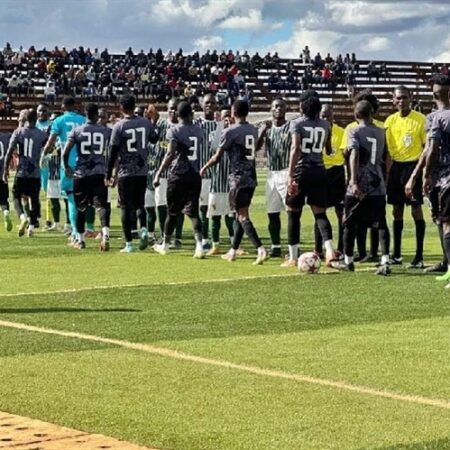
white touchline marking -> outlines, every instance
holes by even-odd
[[[237,281],[243,281],[263,279],[274,278],[282,278],[308,276],[316,276],[338,274],[337,270],[331,271],[323,271],[317,274],[312,275],[302,274],[296,272],[277,274],[273,274],[249,276],[242,276],[233,278],[229,278],[204,280],[198,280],[174,282],[139,283],[91,286],[65,289],[44,291],[34,291],[10,293],[0,293],[0,298],[18,297],[25,296],[32,296],[73,293],[100,290],[131,288],[137,288],[165,286],[174,286],[196,284],[200,284],[221,283]],[[372,272],[374,268],[365,268],[357,270],[357,272]]]
[[[121,347],[179,360],[187,361],[200,364],[225,368],[250,373],[261,376],[291,380],[298,382],[311,384],[353,392],[364,395],[378,397],[410,403],[430,406],[450,410],[450,401],[442,399],[435,399],[413,394],[403,394],[352,384],[346,382],[330,380],[298,374],[235,363],[223,360],[215,359],[193,355],[163,347],[158,347],[147,344],[137,343],[74,332],[63,331],[41,327],[33,326],[21,323],[0,320],[0,326],[15,329],[89,341],[108,344]]]

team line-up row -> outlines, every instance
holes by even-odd
[[[432,86],[437,109],[426,117],[411,109],[409,90],[401,85],[394,90],[393,99],[398,112],[390,115],[384,124],[374,119],[379,103],[370,91],[362,91],[355,100],[355,121],[344,130],[334,123],[330,104],[322,106],[317,92],[307,91],[300,96],[300,115],[296,120],[286,121],[286,103],[281,99],[274,100],[271,109],[272,118],[262,124],[259,130],[247,122],[248,104],[244,101],[236,101],[231,111],[221,111],[221,118],[217,121],[214,95],[203,97],[203,117],[194,121],[192,109],[187,102],[169,101],[167,119],[160,119],[153,105],[142,111],[137,109],[132,95],[121,99],[122,118],[109,129],[106,115],[94,104],[87,104],[85,117],[77,113],[75,98],[65,98],[63,105],[65,112],[50,123],[41,116],[45,105],[25,112],[24,122],[1,147],[4,164],[1,203],[9,229],[10,223],[7,201],[7,181],[12,155],[17,152],[17,169],[13,187],[14,204],[20,219],[19,235],[31,234],[39,212],[39,195],[42,167],[48,166],[48,196],[55,197],[50,186],[56,181],[67,197],[74,247],[84,249],[86,216],[93,206],[98,212],[102,228],[101,250],[109,250],[110,201],[108,188],[117,184],[126,253],[133,251],[132,232],[136,219],[139,223],[139,247],[144,250],[153,236],[157,211],[163,213],[162,205],[166,207],[162,242],[153,246],[156,251],[165,255],[169,248],[172,236],[183,213],[191,218],[196,241],[195,258],[203,258],[207,236],[206,219],[212,218],[213,247],[208,254],[218,254],[220,217],[226,217],[232,245],[224,259],[235,260],[244,232],[257,249],[259,255],[254,263],[261,264],[269,256],[249,218],[249,209],[256,185],[255,152],[265,146],[269,171],[266,186],[267,208],[272,245],[271,256],[281,256],[280,239],[280,212],[287,208],[289,256],[282,266],[295,266],[299,251],[301,210],[306,202],[311,206],[315,218],[316,250],[319,254],[325,248],[327,266],[354,271],[353,246],[357,239],[360,259],[373,260],[381,246],[381,263],[376,273],[390,274],[390,264],[402,264],[401,243],[404,206],[410,205],[416,228],[416,255],[409,267],[423,268],[423,246],[425,227],[422,210],[423,190],[430,198],[446,258],[447,222],[447,135],[448,79],[439,76]],[[344,262],[340,261],[332,243],[332,230],[325,211],[334,206],[338,219],[338,248],[344,255]],[[393,206],[394,253],[389,257],[390,234],[386,222],[386,197]],[[365,255],[366,229],[371,229],[371,254]],[[60,158],[53,154],[55,146],[62,149],[61,176],[56,169]],[[431,270],[447,271],[446,260]],[[29,199],[29,217],[23,207],[23,198]],[[423,187],[419,181],[425,168]]]

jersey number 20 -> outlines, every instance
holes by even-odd
[[[324,145],[325,137],[325,130],[320,127],[304,127],[305,131],[310,135],[302,139],[302,152],[308,154],[312,152],[315,153],[322,153]]]

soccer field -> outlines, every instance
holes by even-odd
[[[254,252],[232,264],[213,257],[203,260],[192,260],[193,240],[189,221],[185,222],[184,250],[162,257],[150,250],[134,254],[120,254],[119,212],[114,208],[112,252],[99,255],[95,241],[89,241],[87,251],[78,252],[65,246],[64,236],[38,232],[33,239],[19,238],[0,229],[0,256],[2,276],[0,287],[0,411],[33,418],[88,432],[99,433],[152,448],[168,450],[313,450],[450,449],[450,296],[432,276],[394,266],[392,277],[376,277],[367,265],[358,265],[359,273],[351,274],[325,270],[310,276],[279,268],[281,260],[270,260],[261,267],[252,267]],[[269,245],[264,209],[262,176],[252,211],[258,229]],[[439,247],[434,227],[428,219],[425,262],[439,261]],[[312,218],[306,209],[302,226],[302,250],[312,250]],[[410,260],[413,243],[413,226],[408,213],[405,229],[406,262]]]

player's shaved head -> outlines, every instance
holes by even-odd
[[[450,78],[442,74],[436,74],[431,78],[433,97],[436,102],[444,103],[446,104],[448,103],[450,87]]]
[[[63,98],[63,108],[67,111],[72,111],[74,110],[76,105],[75,98],[71,96],[67,96]]]
[[[45,103],[40,103],[37,108],[37,111],[38,119],[43,121],[48,120],[49,114],[49,108],[47,104]]]
[[[88,103],[85,108],[86,115],[89,121],[92,122],[96,123],[98,121],[98,117],[99,113],[98,105],[94,103]]]
[[[333,121],[333,109],[331,104],[324,104],[321,109],[320,116],[321,119],[326,120],[332,123]]]
[[[287,106],[285,101],[281,98],[277,98],[272,101],[271,108],[271,112],[274,119],[284,119],[286,114]]]
[[[373,114],[373,108],[370,102],[366,100],[363,100],[358,102],[355,106],[354,113],[355,111],[355,117],[358,119],[367,121],[368,119],[369,121]]]
[[[403,85],[399,85],[394,89],[393,98],[394,105],[403,116],[406,116],[411,110],[410,104],[411,102],[409,89]]]
[[[399,85],[395,87],[394,91],[394,95],[397,95],[397,93],[408,94],[406,95],[410,96],[410,91],[406,86],[402,85]]]
[[[108,122],[109,115],[105,108],[100,108],[98,112],[98,120],[100,124],[106,126]]]
[[[202,101],[201,105],[206,119],[209,120],[213,120],[217,108],[217,104],[215,95],[212,93],[206,93],[202,99]]]
[[[243,100],[237,100],[233,103],[232,108],[232,115],[236,117],[241,119],[245,119],[248,115],[249,111],[249,105],[247,101]]]
[[[178,116],[177,109],[179,102],[180,101],[176,98],[171,98],[168,103],[167,106],[168,117],[170,122],[175,123],[177,122]]]
[[[180,119],[184,121],[188,121],[192,120],[193,116],[193,111],[191,106],[190,103],[189,103],[185,101],[181,101],[178,105],[177,110],[178,115]]]
[[[35,109],[27,109],[25,113],[25,120],[31,125],[35,125],[37,121],[37,113]]]
[[[142,117],[144,117],[145,109],[145,107],[141,105],[139,105],[134,109],[134,113],[139,116]]]
[[[130,95],[123,95],[120,99],[120,104],[123,111],[127,113],[133,113],[135,106],[135,100],[134,96]]]

